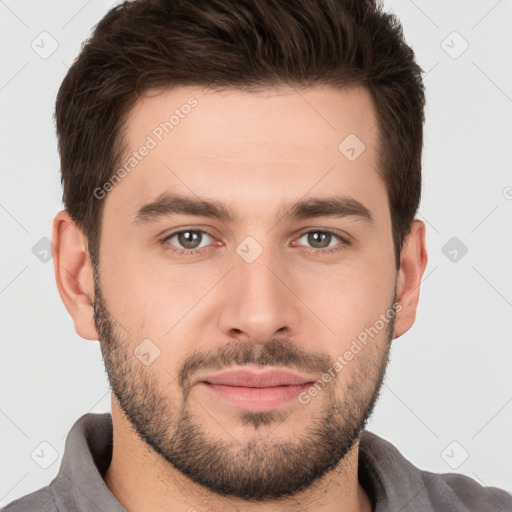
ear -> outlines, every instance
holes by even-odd
[[[53,258],[57,287],[62,301],[73,320],[76,332],[83,338],[91,340],[98,340],[98,334],[94,321],[94,312],[92,303],[94,296],[94,286],[92,266],[89,255],[86,236],[66,211],[61,211],[55,217],[53,222],[52,239],[54,251]]]
[[[394,338],[398,338],[410,329],[414,323],[416,317],[416,313],[419,297],[421,280],[428,261],[425,240],[425,223],[415,218],[412,224],[410,233],[405,239],[401,254],[401,262],[396,283],[396,290],[397,302],[400,304],[401,308],[396,317],[394,331]]]

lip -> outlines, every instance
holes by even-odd
[[[318,378],[307,375],[302,375],[290,370],[280,369],[259,370],[243,369],[232,369],[215,374],[204,376],[195,382],[198,387],[213,395],[216,399],[232,407],[248,411],[257,412],[271,411],[284,405],[297,398],[299,394],[309,388]]]
[[[242,369],[234,368],[199,378],[199,382],[204,382],[212,384],[230,386],[258,388],[262,388],[278,386],[301,385],[315,382],[317,378],[310,375],[302,375],[289,369],[273,369],[259,370],[246,368]]]

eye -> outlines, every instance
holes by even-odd
[[[202,229],[184,229],[170,234],[162,240],[163,244],[167,245],[168,249],[177,255],[196,255],[206,250],[209,246],[221,244],[208,232]],[[292,245],[304,245],[309,252],[316,254],[326,254],[335,252],[341,250],[346,246],[350,245],[350,242],[334,232],[327,230],[311,230],[302,234]]]
[[[334,250],[338,250],[338,246],[349,245],[348,241],[343,238],[339,235],[333,232],[326,230],[311,230],[301,235],[298,240],[300,244],[309,244],[309,248],[320,250],[330,249],[336,247]],[[331,250],[326,252],[332,252]]]
[[[210,234],[203,230],[195,230],[189,229],[173,233],[164,239],[164,242],[168,242],[180,249],[191,251],[205,247],[213,241],[213,238]]]

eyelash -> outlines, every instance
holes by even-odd
[[[168,235],[161,241],[163,245],[169,244],[171,252],[178,256],[186,255],[187,256],[196,256],[211,248],[211,245],[198,249],[178,249],[173,247],[169,240],[176,235],[189,231],[206,234],[215,239],[214,235],[206,229],[184,229],[182,230],[176,231]],[[315,229],[302,232],[298,237],[299,239],[305,235],[311,233],[326,233],[339,239],[341,243],[334,247],[321,249],[310,248],[302,246],[309,254],[320,254],[322,255],[335,253],[342,250],[346,246],[350,245],[349,241],[333,231],[326,229]]]

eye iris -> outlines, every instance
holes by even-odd
[[[313,247],[318,248],[323,248],[328,247],[330,242],[331,236],[329,233],[321,232],[313,232],[308,234],[308,241]]]
[[[201,236],[198,232],[194,231],[185,231],[178,234],[178,240],[181,245],[185,248],[190,249],[194,249],[200,244]]]

